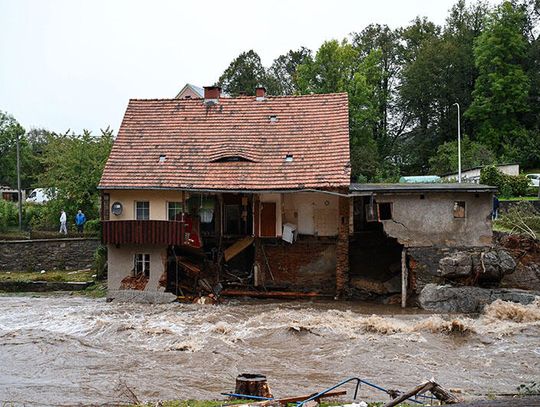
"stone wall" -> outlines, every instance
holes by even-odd
[[[89,268],[93,266],[94,253],[99,245],[99,239],[95,238],[63,238],[57,239],[25,240],[0,242],[0,272],[5,271],[34,271],[60,269],[63,270],[71,270]]]
[[[515,271],[516,263],[508,252],[497,247],[467,247],[459,248],[437,247],[416,247],[407,249],[407,256],[409,272],[409,290],[417,294],[428,284],[452,284],[489,287],[498,286],[505,275],[510,274]]]

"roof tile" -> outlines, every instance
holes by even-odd
[[[116,140],[104,170],[100,185],[101,189],[144,188],[257,190],[348,187],[350,176],[348,120],[348,101],[346,93],[316,95],[268,97],[262,101],[256,101],[255,97],[222,98],[217,105],[207,106],[202,99],[172,99],[130,100]],[[225,156],[241,156],[248,161],[220,162]],[[287,154],[293,154],[293,162],[284,162]],[[166,155],[166,162],[159,162],[160,155]],[[271,123],[269,116],[277,116],[278,120]]]

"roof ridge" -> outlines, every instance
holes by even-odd
[[[265,96],[265,100],[266,99],[299,98],[323,97],[332,96],[341,96],[345,95],[349,96],[347,92],[335,92],[333,93],[317,93],[297,95],[269,95]],[[130,98],[129,101],[165,101],[178,102],[195,101],[200,102],[201,98],[180,99],[172,98]],[[256,100],[256,96],[239,96],[237,97],[223,97],[219,99],[220,101],[237,100],[241,99],[245,100],[250,99]]]

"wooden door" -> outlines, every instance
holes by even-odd
[[[261,221],[261,237],[276,237],[276,202],[261,202],[261,209],[260,213]]]

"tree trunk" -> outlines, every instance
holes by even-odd
[[[236,382],[235,393],[238,394],[250,395],[255,396],[271,398],[273,397],[267,382],[266,376],[258,374],[247,374],[245,373],[240,375],[236,378]]]

